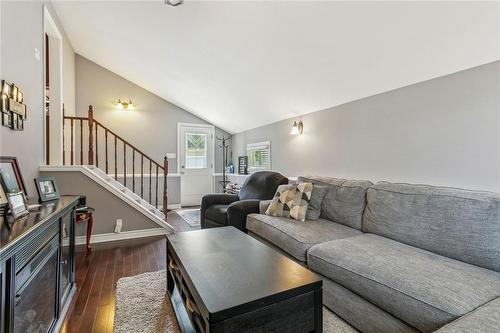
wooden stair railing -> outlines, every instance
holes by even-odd
[[[66,136],[69,135],[70,144],[69,151],[69,165],[95,165],[98,169],[100,166],[98,162],[104,160],[104,169],[106,174],[110,175],[110,166],[113,167],[114,180],[122,179],[122,184],[147,201],[158,209],[159,205],[159,178],[163,173],[163,188],[160,196],[162,200],[163,210],[167,220],[168,190],[167,180],[168,172],[168,159],[164,156],[163,165],[160,164],[136,147],[104,125],[95,119],[93,113],[93,106],[90,104],[87,117],[68,116],[63,113],[63,165],[67,165]],[[99,137],[99,133],[103,133],[103,144],[104,156],[100,156]],[[123,163],[118,162],[119,146],[119,141],[123,147],[122,153]],[[140,156],[140,173],[136,173],[136,155]],[[148,196],[144,193],[145,178],[149,177]],[[108,137],[112,143],[112,161],[109,156]],[[140,179],[140,192],[136,190],[136,177]],[[149,165],[149,174],[144,174],[144,162],[146,162],[146,169]],[[132,177],[132,184],[127,187],[127,177]],[[131,165],[129,164],[130,159],[127,159],[127,149],[131,154]],[[87,149],[87,161],[84,160],[84,153]],[[121,169],[123,176],[119,177],[118,170]],[[88,139],[85,143],[84,134],[88,134]],[[155,197],[153,201],[153,185],[155,189]],[[131,175],[126,175],[128,170],[132,170]],[[79,154],[79,160],[75,159]]]

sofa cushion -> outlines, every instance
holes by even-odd
[[[361,232],[352,228],[326,220],[321,219],[302,222],[282,217],[275,217],[259,214],[249,214],[247,218],[246,226],[248,230],[256,234],[260,237],[277,246],[297,259],[301,261],[306,261],[306,252],[312,246],[319,243],[336,239],[350,237],[361,234]]]
[[[325,196],[329,187],[320,185],[314,184],[312,193],[306,213],[306,219],[311,220],[316,220],[320,218],[321,212],[322,203]]]
[[[322,202],[321,214],[321,218],[327,219],[339,223],[361,230],[363,212],[366,205],[366,191],[373,183],[369,181],[361,180],[348,180],[329,177],[299,177],[299,182],[311,182],[318,185],[328,186],[329,188]]]
[[[486,303],[500,295],[500,273],[475,266],[441,256],[373,234],[365,234],[359,236],[328,242],[314,246],[308,251],[308,266],[313,270],[327,277],[404,321],[424,332],[430,332]]]
[[[472,191],[423,185],[395,184],[384,182],[380,182],[369,188],[367,194],[368,202],[363,221],[363,231],[373,233],[455,259],[490,269],[500,271],[500,194],[488,192]]]
[[[210,219],[210,220],[219,222],[222,225],[227,225],[227,211],[228,205],[216,204],[217,205],[212,205],[207,208],[205,212],[205,218]]]

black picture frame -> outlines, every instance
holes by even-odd
[[[60,195],[58,187],[54,177],[39,177],[34,179],[39,199],[39,203],[60,199]]]
[[[18,162],[16,157],[8,156],[0,156],[0,175],[3,181],[4,190],[6,194],[10,193],[19,192],[24,192],[25,195],[27,195],[26,187],[19,167]]]

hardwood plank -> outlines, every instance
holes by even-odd
[[[81,278],[84,283],[78,284],[82,286],[79,290],[77,297],[77,300],[73,309],[72,314],[77,315],[83,315],[87,301],[90,295],[95,276],[98,269],[99,259],[102,253],[98,252],[93,255],[88,264],[89,265],[87,273],[82,273],[83,276]],[[80,272],[77,272],[76,276],[78,282],[78,277]]]
[[[110,250],[104,250],[99,263],[99,271],[95,275],[94,281],[90,292],[84,312],[80,329],[81,332],[92,332],[94,325],[98,309],[99,301],[106,272],[103,268],[107,266],[108,261],[110,257]],[[106,320],[107,323],[107,317]]]

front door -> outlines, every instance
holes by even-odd
[[[181,206],[200,206],[202,196],[213,192],[213,175],[214,169],[213,165],[214,147],[214,127],[209,125],[179,124],[178,130],[179,148],[179,168],[181,176]]]

